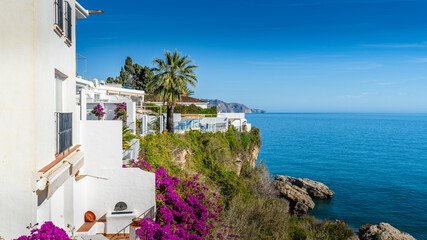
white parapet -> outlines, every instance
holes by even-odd
[[[81,169],[75,186],[76,192],[74,199],[75,207],[74,216],[77,228],[83,224],[84,220],[83,216],[86,211],[92,211],[95,215],[97,219],[106,219],[105,226],[106,232],[101,233],[114,234],[119,230],[128,225],[132,221],[127,221],[130,215],[119,219],[111,216],[117,202],[125,202],[128,210],[133,212],[131,217],[140,215],[150,209],[155,209],[155,177],[154,173],[147,172],[137,168],[122,168],[122,123],[119,121],[110,121],[81,121],[81,140],[85,153],[85,166]],[[125,231],[129,232],[129,228]]]
[[[225,117],[229,119],[245,119],[245,113],[218,113],[218,117]]]

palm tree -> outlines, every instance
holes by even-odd
[[[156,66],[152,70],[155,74],[152,86],[154,90],[154,94],[160,97],[163,102],[167,104],[167,122],[166,127],[169,132],[174,132],[173,119],[174,108],[175,108],[177,102],[180,101],[182,96],[191,92],[187,85],[191,85],[194,89],[198,81],[195,75],[194,69],[199,67],[191,64],[192,60],[188,59],[188,56],[183,56],[176,50],[172,53],[165,50],[164,59],[157,58],[152,61]]]

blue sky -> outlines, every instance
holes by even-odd
[[[226,0],[204,1],[199,0],[179,1],[132,1],[80,0],[81,4],[88,9],[103,9],[105,15],[93,15],[77,23],[77,52],[87,58],[87,74],[93,78],[104,79],[110,76],[117,76],[126,56],[132,57],[138,64],[151,66],[152,58],[161,57],[164,51],[177,49],[182,53],[190,56],[199,67],[197,71],[199,82],[195,96],[202,98],[215,98],[230,102],[243,103],[252,108],[259,108],[274,112],[427,112],[427,13],[427,0],[254,0],[238,1]]]

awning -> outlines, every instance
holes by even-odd
[[[77,145],[72,148],[70,152],[63,157],[58,158],[43,168],[39,172],[39,178],[36,182],[36,191],[47,191],[47,196],[48,200],[53,194],[59,188],[71,177],[75,175],[84,164],[84,154],[79,145]]]

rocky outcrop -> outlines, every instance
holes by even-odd
[[[315,204],[311,198],[324,199],[333,197],[334,192],[330,190],[327,186],[322,183],[314,181],[309,179],[305,179],[295,178],[287,176],[276,175],[275,179],[273,183],[276,188],[280,193],[280,195],[290,201],[291,213],[297,215],[302,215],[306,214],[308,210],[312,210]]]
[[[258,160],[258,155],[260,148],[259,146],[254,146],[251,152],[251,155],[250,166],[254,167],[256,166],[257,158]]]
[[[246,160],[252,168],[255,168],[258,157],[258,155],[260,148],[259,146],[254,146],[252,150],[248,153],[244,152],[238,153],[236,159],[236,171],[237,175],[240,175],[241,169],[243,165],[243,164]]]
[[[295,178],[287,176],[281,176],[282,181],[284,181],[288,182],[293,185],[295,185],[307,191],[311,198],[320,199],[327,199],[332,197],[334,193],[333,191],[329,189],[326,185],[320,182],[318,182],[305,178],[303,179],[299,178]]]
[[[243,154],[239,153],[236,158],[236,171],[237,175],[240,175],[241,169],[243,165],[243,162],[245,158]]]
[[[191,153],[186,149],[176,149],[176,150],[172,152],[174,156],[176,162],[177,162],[181,169],[184,169],[187,161],[188,155]]]
[[[292,214],[297,215],[305,215],[308,210],[312,210],[315,205],[313,201],[307,192],[307,191],[297,186],[290,183],[285,176],[277,175],[273,184],[279,192],[281,197],[286,198],[290,203],[290,210]]]
[[[380,223],[376,225],[366,224],[359,228],[359,236],[360,240],[415,240],[415,238],[408,234],[400,231],[389,224],[387,223]]]

